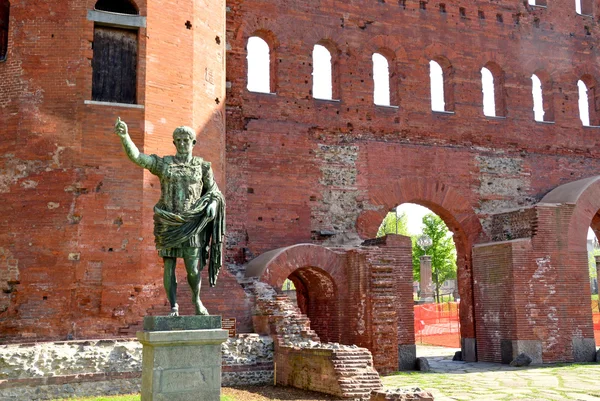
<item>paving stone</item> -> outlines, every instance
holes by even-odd
[[[425,347],[417,346],[417,357],[427,357],[431,370],[429,374],[405,376],[401,375],[383,378],[384,386],[389,388],[394,381],[397,386],[406,386],[414,384],[434,394],[436,401],[463,400],[476,400],[491,401],[495,400],[526,401],[600,401],[600,383],[597,379],[600,374],[600,364],[590,364],[555,366],[550,365],[521,367],[517,368],[506,365],[486,363],[467,363],[459,361],[451,361],[456,349],[445,349],[438,347]]]

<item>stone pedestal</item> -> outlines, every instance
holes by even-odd
[[[430,303],[434,302],[434,297],[432,278],[432,263],[431,256],[424,255],[420,257],[420,300],[424,303]]]
[[[179,317],[145,317],[144,322],[144,331],[136,333],[143,346],[142,388],[141,401],[219,401],[221,386],[221,344],[228,338],[228,331],[221,329],[221,316],[181,316]]]

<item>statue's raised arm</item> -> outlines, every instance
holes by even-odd
[[[132,140],[128,133],[128,129],[127,124],[118,117],[115,126],[115,132],[120,138],[124,149],[129,159],[139,166],[146,168],[152,163],[151,157],[145,154],[141,153],[137,147]]]

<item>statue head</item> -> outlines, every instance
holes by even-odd
[[[178,152],[182,154],[186,153],[191,154],[193,146],[196,144],[196,135],[195,131],[191,128],[186,126],[182,126],[175,129],[173,133],[173,142]]]

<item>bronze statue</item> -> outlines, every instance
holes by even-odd
[[[125,151],[130,160],[149,171],[160,179],[161,189],[161,197],[154,209],[154,231],[156,247],[164,262],[164,285],[171,308],[171,316],[179,316],[179,309],[176,299],[177,281],[175,271],[177,258],[183,258],[187,273],[187,279],[192,291],[192,298],[196,315],[208,315],[208,312],[200,300],[201,272],[208,261],[209,267],[209,285],[215,287],[217,276],[222,265],[222,244],[225,227],[225,200],[214,180],[211,163],[191,154],[196,141],[195,131],[189,127],[178,127],[173,133],[173,142],[177,151],[175,156],[160,157],[156,155],[147,155],[140,152],[129,136],[127,125],[118,117],[114,130],[119,136]]]

